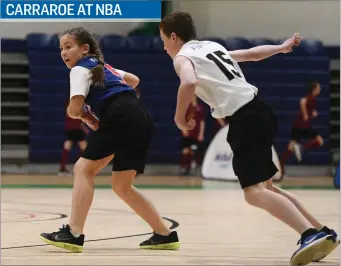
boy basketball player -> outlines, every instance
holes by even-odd
[[[240,182],[246,201],[253,206],[263,209],[295,230],[300,234],[300,245],[291,258],[291,265],[305,265],[314,260],[318,260],[329,254],[339,243],[336,239],[336,233],[318,223],[312,217],[292,195],[272,185],[271,179],[278,170],[272,160],[272,150],[273,140],[277,130],[277,122],[273,111],[257,97],[258,89],[247,82],[237,62],[250,61],[258,61],[279,53],[288,53],[300,43],[300,36],[295,34],[280,45],[269,45],[256,47],[246,50],[227,51],[224,47],[215,42],[205,41],[197,41],[195,27],[190,14],[183,12],[176,12],[164,17],[160,25],[160,34],[164,44],[164,48],[173,60],[175,70],[179,77],[181,82],[178,92],[177,104],[174,119],[177,126],[182,130],[192,130],[195,126],[195,120],[186,121],[185,114],[194,93],[211,107],[212,117],[217,118],[223,118],[228,117],[230,127],[227,139],[234,154],[233,161],[233,169]]]

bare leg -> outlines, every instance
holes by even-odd
[[[62,154],[60,162],[60,171],[64,171],[66,170],[66,166],[68,159],[69,153],[71,149],[73,144],[72,141],[68,140],[65,140],[64,142]]]
[[[297,199],[294,195],[278,187],[273,185],[272,181],[268,181],[266,184],[267,188],[272,191],[277,193],[285,197],[291,201],[306,219],[318,230],[322,228],[323,226],[314,216],[307,211],[304,207]]]
[[[322,136],[319,135],[314,138],[309,140],[308,142],[303,145],[303,150],[308,150],[313,148],[317,148],[322,146],[324,141],[323,140]]]
[[[78,144],[79,147],[81,151],[84,151],[86,149],[87,143],[84,139],[83,141],[79,141]]]
[[[310,223],[301,213],[295,206],[292,202],[285,197],[279,194],[269,190],[265,188],[265,184],[260,183],[253,186],[248,187],[244,189],[244,195],[247,202],[251,205],[261,208],[288,225],[296,231],[301,235],[306,230],[313,227]]]
[[[126,170],[128,171],[112,172],[112,186],[115,193],[126,203],[143,219],[150,225],[157,234],[164,235],[169,235],[170,230],[165,224],[162,218],[159,214],[156,209],[150,201],[145,197],[134,187],[132,185],[133,180],[137,172],[133,170]]]
[[[182,151],[181,155],[180,162],[181,169],[183,173],[181,174],[188,174],[190,172],[190,168],[192,157],[193,155],[191,150],[189,149],[191,148],[184,148]]]
[[[84,158],[80,158],[77,162],[74,167],[74,185],[72,195],[72,206],[70,220],[69,225],[73,234],[82,234],[87,215],[89,210],[92,203],[94,191],[94,178],[100,170],[104,167],[113,159],[114,155],[112,155],[105,158],[99,160],[93,161]]]

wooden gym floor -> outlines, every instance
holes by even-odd
[[[289,265],[289,260],[296,247],[299,236],[292,230],[263,211],[247,205],[244,200],[242,192],[237,184],[221,182],[212,182],[216,185],[203,185],[203,181],[198,178],[173,177],[174,184],[178,184],[178,189],[170,184],[171,176],[166,179],[158,178],[170,186],[162,188],[141,189],[142,193],[152,200],[169,226],[178,231],[182,247],[177,251],[158,251],[140,250],[137,245],[150,236],[151,230],[146,223],[135,214],[109,189],[97,189],[85,228],[86,240],[83,253],[75,254],[44,244],[39,237],[41,232],[57,231],[62,224],[68,222],[72,190],[68,188],[52,188],[54,184],[72,183],[72,178],[45,177],[45,181],[50,179],[51,187],[25,188],[18,185],[26,184],[25,180],[36,181],[36,187],[38,187],[40,176],[2,176],[1,206],[1,265],[8,265]],[[340,201],[338,189],[315,189],[313,190],[291,190],[304,204],[315,215],[325,224],[339,231]],[[315,263],[310,265],[340,265],[339,250],[336,250],[321,263]],[[151,183],[141,177],[135,181],[141,185]],[[102,184],[108,184],[108,177],[103,177]]]

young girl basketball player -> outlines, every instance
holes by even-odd
[[[175,69],[180,78],[180,83],[175,114],[175,122],[181,130],[192,130],[196,124],[194,120],[186,121],[185,115],[194,93],[211,107],[213,118],[228,118],[229,128],[227,139],[234,154],[233,161],[233,169],[240,182],[246,201],[253,206],[263,209],[295,230],[301,235],[299,248],[295,251],[291,259],[291,265],[305,265],[314,260],[318,260],[329,254],[339,243],[336,238],[336,233],[318,223],[314,223],[310,216],[303,209],[296,199],[286,192],[272,185],[271,179],[278,170],[272,160],[272,150],[273,140],[277,130],[277,122],[273,111],[257,97],[258,89],[247,82],[237,62],[250,61],[258,61],[279,53],[290,53],[294,46],[300,45],[300,35],[295,34],[281,45],[266,45],[244,50],[228,51],[220,44],[209,41],[196,41],[196,33],[194,24],[190,14],[180,11],[165,16],[160,23],[160,34],[166,51],[172,57]]]
[[[138,78],[132,74],[117,70],[105,63],[97,42],[90,33],[80,27],[67,30],[60,37],[61,58],[70,70],[70,101],[67,112],[70,117],[81,119],[94,130],[90,132],[87,146],[83,154],[74,167],[74,184],[72,198],[71,218],[68,225],[64,225],[59,231],[50,233],[42,233],[41,238],[46,242],[55,246],[76,252],[82,252],[84,240],[83,228],[93,199],[94,189],[94,178],[100,170],[113,160],[112,187],[116,194],[153,228],[154,232],[151,238],[140,244],[140,248],[153,249],[177,249],[180,245],[176,231],[171,232],[151,203],[136,189],[132,185],[133,179],[137,173],[143,173],[148,149],[152,137],[153,123],[148,111],[140,103],[133,88],[138,84]],[[91,111],[96,110],[97,118]]]

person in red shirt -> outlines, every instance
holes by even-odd
[[[283,154],[281,158],[281,165],[283,169],[286,162],[293,152],[296,157],[299,162],[302,160],[302,152],[309,149],[319,147],[323,145],[323,140],[322,136],[318,134],[316,130],[313,129],[311,123],[313,118],[317,117],[318,114],[316,110],[316,98],[320,93],[321,89],[320,82],[314,81],[308,84],[308,91],[305,97],[301,98],[300,103],[300,108],[297,114],[296,118],[293,123],[291,135],[291,139],[287,149]],[[301,143],[301,139],[309,139],[309,141],[303,145]]]
[[[204,106],[198,102],[196,95],[194,95],[192,101],[187,110],[186,115],[186,121],[191,121],[189,120],[194,119],[196,123],[195,127],[191,130],[186,131],[182,131],[182,135],[181,144],[182,150],[180,162],[181,169],[182,175],[189,175],[191,170],[191,163],[195,162],[196,166],[200,166],[202,162],[202,157],[205,126],[205,115]]]
[[[85,149],[87,144],[86,140],[86,136],[89,132],[89,130],[88,129],[80,119],[73,119],[71,118],[66,114],[65,122],[64,127],[64,131],[65,137],[63,149],[60,164],[59,175],[70,175],[70,171],[66,168],[66,165],[68,161],[69,153],[72,148],[72,147],[75,142],[78,144],[81,154]]]

